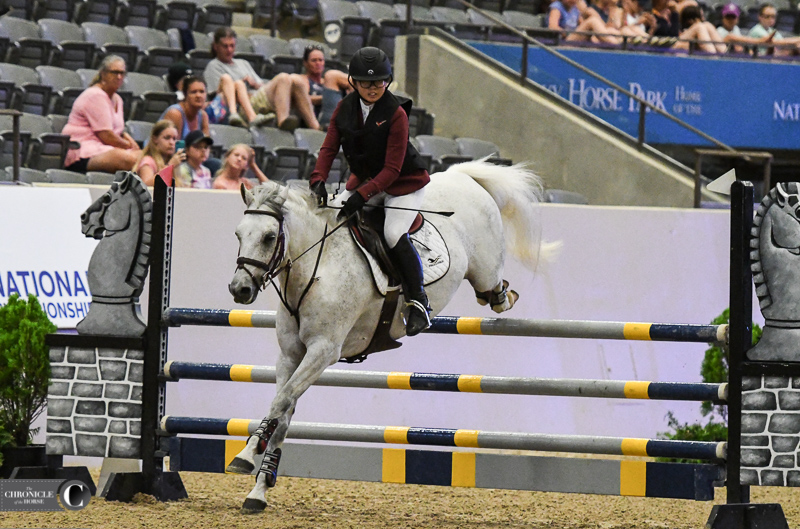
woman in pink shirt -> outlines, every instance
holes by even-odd
[[[128,134],[123,131],[124,127],[123,101],[117,92],[122,85],[127,73],[124,60],[120,56],[108,55],[102,62],[98,72],[91,84],[75,101],[67,122],[62,133],[69,135],[71,140],[80,144],[79,149],[73,149],[68,152],[64,165],[67,170],[83,173],[90,171],[101,171],[113,173],[119,170],[131,170],[141,154],[136,141]]]

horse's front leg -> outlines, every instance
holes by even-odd
[[[272,414],[264,419],[259,427],[259,431],[249,437],[243,450],[237,454],[227,467],[225,472],[250,475],[255,468],[256,456],[265,452],[266,448],[266,443],[272,435],[277,421],[271,418]],[[298,337],[296,347],[291,348],[292,354],[280,353],[276,363],[276,395],[280,392],[290,377],[297,369],[305,352],[305,347]]]
[[[263,511],[267,505],[265,498],[267,489],[274,486],[277,478],[277,469],[281,452],[280,448],[286,436],[298,399],[313,383],[317,381],[324,370],[339,359],[342,344],[334,342],[327,338],[315,338],[307,347],[306,354],[297,368],[285,383],[278,388],[269,413],[259,427],[268,432],[268,436],[259,438],[258,442],[265,447],[264,458],[256,477],[256,484],[244,501],[241,512],[247,514],[253,514]]]

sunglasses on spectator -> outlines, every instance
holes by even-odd
[[[316,50],[317,51],[324,51],[323,47],[320,45],[307,45],[304,51],[308,53],[309,53]]]
[[[125,77],[127,74],[127,72],[122,70],[109,70],[108,73],[112,75]]]
[[[373,87],[379,88],[383,88],[388,84],[386,79],[382,80],[370,81],[356,81],[361,88],[366,89]]]
[[[776,18],[776,14],[762,14],[764,15],[759,15],[760,17],[767,18]]]

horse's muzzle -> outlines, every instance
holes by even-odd
[[[250,304],[254,302],[258,293],[258,289],[254,287],[254,286],[249,278],[245,281],[243,281],[234,277],[233,281],[229,284],[228,288],[235,302],[241,304]]]

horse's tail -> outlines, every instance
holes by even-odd
[[[486,162],[485,159],[458,164],[450,167],[447,171],[454,170],[467,174],[489,193],[499,208],[503,222],[507,249],[523,264],[531,270],[535,270],[540,258],[557,251],[556,244],[541,244],[541,223],[538,207],[543,195],[543,187],[540,177],[530,170],[522,163],[511,166],[500,166]]]

